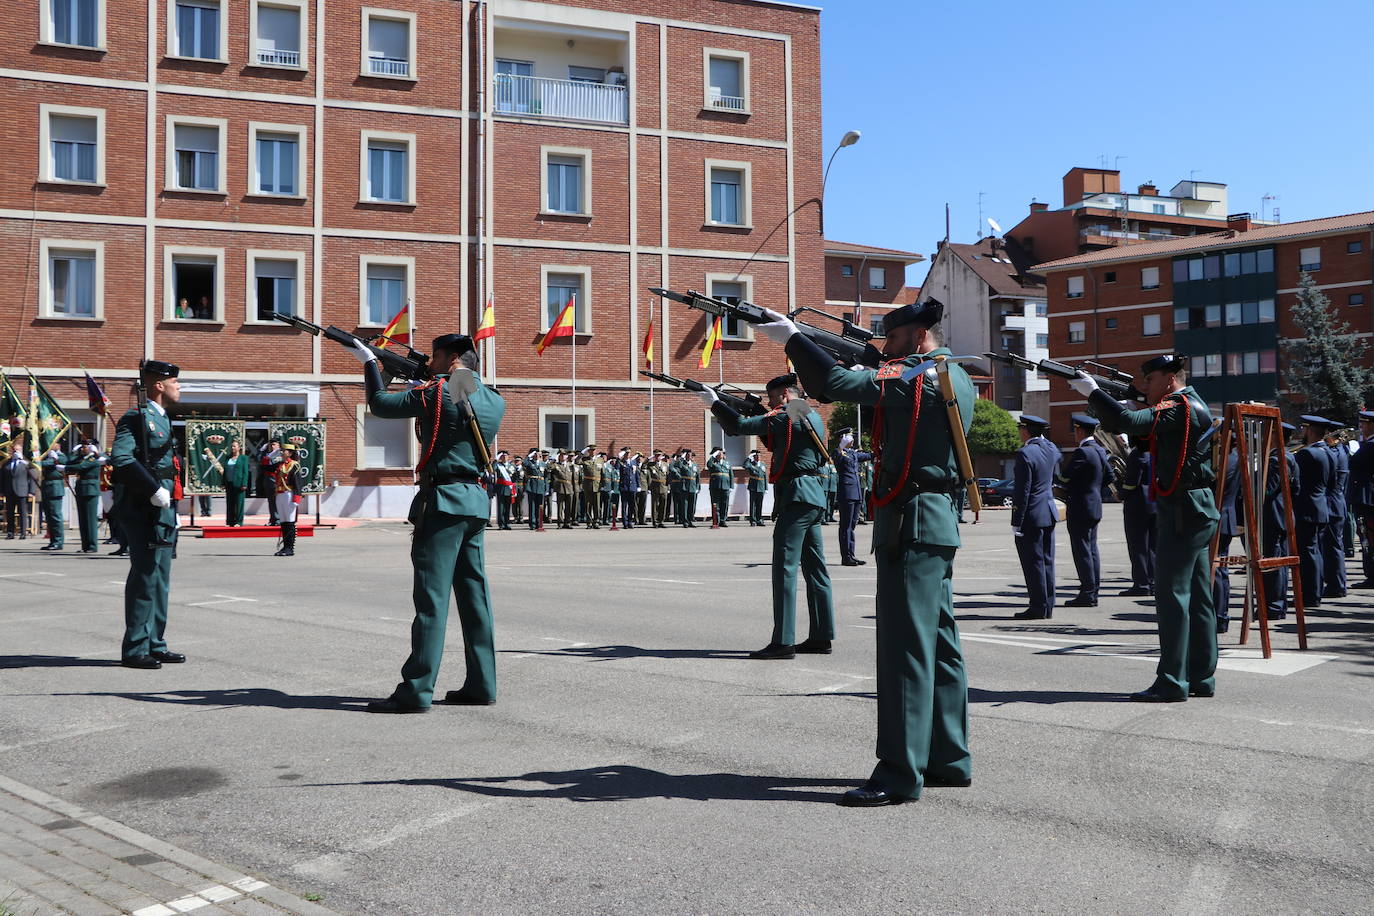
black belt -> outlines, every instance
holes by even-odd
[[[425,475],[420,478],[419,484],[423,487],[436,487],[451,483],[467,483],[480,485],[482,481],[479,476],[467,474],[437,474],[433,475]]]

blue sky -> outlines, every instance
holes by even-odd
[[[862,130],[862,141],[837,155],[826,190],[828,237],[931,254],[944,234],[944,204],[951,204],[951,239],[973,242],[979,229],[978,208],[1008,229],[1026,215],[1031,199],[1062,205],[1061,175],[1075,165],[1120,167],[1123,189],[1153,180],[1163,192],[1188,177],[1228,183],[1230,211],[1260,211],[1262,195],[1275,194],[1283,222],[1374,209],[1374,105],[1370,92],[1370,39],[1374,32],[1374,0],[1206,0],[1154,2],[851,0],[822,4],[823,112],[827,156],[847,129]],[[908,282],[919,283],[927,266],[912,267]]]

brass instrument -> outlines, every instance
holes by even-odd
[[[1110,486],[1114,497],[1118,502],[1122,500],[1121,486],[1124,481],[1126,471],[1127,449],[1116,435],[1105,431],[1100,426],[1093,432],[1093,438],[1102,446],[1108,454],[1108,463],[1114,475],[1114,481]]]

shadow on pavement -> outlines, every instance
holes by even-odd
[[[291,695],[278,690],[262,688],[237,688],[220,690],[190,690],[155,692],[123,692],[119,691],[53,694],[55,696],[96,696],[118,697],[143,702],[190,706],[253,706],[283,709],[314,709],[344,711],[363,711],[367,702],[376,697],[368,698],[322,695]]]
[[[604,646],[586,646],[547,650],[500,650],[500,654],[539,655],[558,657],[572,657],[596,660],[609,660],[633,658],[683,659],[688,658],[711,659],[748,659],[748,650],[698,649],[650,649],[628,645],[608,645]]]
[[[969,701],[973,703],[1002,704],[1023,703],[1046,705],[1066,703],[1107,703],[1128,702],[1128,696],[1123,692],[1095,691],[1015,690],[998,691],[970,687],[968,691]]]
[[[95,667],[118,666],[119,660],[47,655],[0,655],[0,669],[21,668]]]
[[[718,800],[778,801],[836,803],[837,793],[815,791],[819,788],[848,789],[858,784],[856,780],[833,780],[744,775],[725,773],[674,775],[635,766],[615,765],[574,770],[532,772],[520,776],[383,780],[350,783],[298,784],[303,786],[328,787],[347,785],[388,785],[431,786],[496,797],[535,798],[558,798],[581,802],[609,802],[657,798],[705,801]]]

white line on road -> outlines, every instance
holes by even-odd
[[[187,606],[194,607],[200,607],[227,603],[242,602],[257,602],[259,599],[222,595],[217,594],[213,597],[220,600],[210,600],[206,601],[189,603]]]
[[[32,576],[66,577],[66,574],[41,571],[26,571],[26,572],[6,574],[0,574],[0,578],[10,578]]]
[[[634,577],[626,577],[630,581],[638,581],[664,583],[677,584],[684,584],[701,585],[706,583],[696,581],[656,578]]]
[[[1025,634],[962,633],[961,640],[1036,649],[1042,651],[1153,662],[1158,661],[1158,650],[1156,646],[1137,643],[1080,640]],[[1238,671],[1276,676],[1288,676],[1337,658],[1333,655],[1320,655],[1307,652],[1275,651],[1270,659],[1263,659],[1261,649],[1228,648],[1220,650],[1217,666],[1218,670]],[[1135,648],[1137,652],[1119,652],[1097,651],[1097,647]]]

